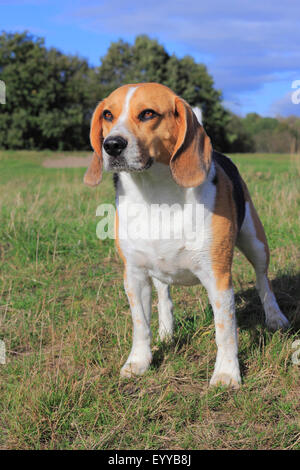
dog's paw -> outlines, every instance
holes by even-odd
[[[220,385],[227,386],[234,389],[238,389],[241,383],[241,379],[239,365],[237,358],[232,357],[228,358],[224,357],[222,354],[218,353],[216,362],[214,372],[210,381],[210,386],[216,386]]]
[[[126,378],[130,378],[134,376],[141,375],[143,375],[148,369],[150,365],[151,361],[143,362],[135,362],[131,361],[129,362],[127,361],[122,368],[120,372],[120,376]]]
[[[152,359],[152,355],[150,350],[142,348],[144,349],[136,349],[131,352],[127,360],[122,368],[120,372],[121,377],[129,378],[133,376],[143,375],[147,371],[150,366]]]
[[[239,364],[237,356],[231,352],[226,352],[219,349],[217,355],[214,371],[212,377],[210,381],[210,386],[216,386],[221,385],[230,387],[234,389],[239,389],[241,382],[241,378]]]
[[[161,342],[167,343],[171,343],[173,339],[173,330],[168,330],[164,328],[160,328],[162,329],[159,329],[159,337]]]
[[[267,328],[271,331],[275,331],[279,329],[283,329],[283,330],[288,328],[290,324],[287,318],[283,315],[279,309],[277,309],[271,312],[268,312],[268,315],[266,319],[266,324]]]
[[[230,387],[231,388],[236,389],[240,388],[241,382],[240,374],[239,373],[235,374],[221,373],[214,373],[210,381],[210,386],[217,386],[221,385]]]

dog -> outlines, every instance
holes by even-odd
[[[92,118],[90,136],[91,144],[94,151],[92,160],[84,176],[85,184],[92,186],[100,184],[103,169],[115,173],[116,193],[116,246],[124,264],[124,285],[132,313],[133,331],[132,349],[127,360],[121,370],[121,376],[128,377],[145,373],[152,362],[150,329],[152,280],[158,295],[159,335],[162,342],[172,338],[174,326],[169,285],[192,285],[200,283],[205,287],[214,315],[217,355],[213,374],[209,385],[226,385],[237,389],[242,384],[238,359],[238,344],[231,270],[235,245],[246,257],[255,268],[257,289],[265,311],[266,325],[272,330],[288,327],[288,321],[277,304],[268,276],[269,251],[265,233],[246,186],[236,167],[229,158],[214,150],[210,140],[190,105],[167,87],[156,83],[122,85],[97,105]],[[186,229],[182,238],[157,236],[150,238],[120,237],[120,231],[128,222],[126,208],[137,204],[139,208],[131,219],[139,224],[146,223],[143,209],[157,205],[167,207],[176,204],[179,223]],[[203,208],[200,229],[202,236],[193,241],[193,228],[189,221],[186,207],[197,205]],[[170,217],[165,217],[163,222],[173,236],[178,227],[171,226]],[[153,227],[157,220],[150,215],[149,225]]]

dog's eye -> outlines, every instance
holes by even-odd
[[[152,119],[160,115],[152,109],[146,109],[141,112],[138,117],[140,121],[147,121]]]
[[[104,110],[103,113],[103,118],[106,120],[111,122],[113,119],[113,114],[108,110]]]

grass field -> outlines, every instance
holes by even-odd
[[[299,158],[281,155],[233,155],[249,187],[254,201],[265,227],[271,250],[270,278],[280,306],[292,325],[289,331],[271,334],[265,329],[262,309],[255,287],[254,271],[240,253],[236,252],[233,275],[239,330],[239,354],[243,384],[239,391],[208,387],[214,364],[216,351],[212,313],[203,287],[172,288],[176,323],[174,343],[169,346],[159,343],[156,299],[154,295],[153,322],[153,342],[154,360],[150,370],[141,378],[120,380],[119,371],[131,348],[131,317],[123,288],[122,263],[116,253],[113,240],[99,241],[96,236],[97,219],[95,212],[99,203],[115,201],[111,175],[106,175],[102,184],[95,191],[82,184],[84,168],[44,168],[41,163],[48,157],[59,158],[59,154],[48,152],[0,152],[0,198],[1,202],[0,251],[0,337],[6,344],[6,365],[0,365],[0,449],[300,449],[299,365],[292,363],[292,344],[299,336],[300,320],[299,241],[299,188],[300,166]]]

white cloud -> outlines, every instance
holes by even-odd
[[[292,115],[300,117],[300,103],[298,104],[293,103],[292,97],[292,93],[296,92],[294,91],[296,90],[291,90],[278,100],[274,101],[270,108],[270,115],[274,116],[275,117],[280,115],[281,116],[286,117]]]
[[[265,0],[262,4],[261,0],[233,0],[226,2],[222,0],[213,0],[209,2],[170,0],[161,1],[153,0],[148,3],[135,1],[105,0],[100,4],[95,1],[86,2],[66,13],[63,20],[75,22],[81,27],[101,34],[112,33],[119,37],[133,37],[138,34],[145,33],[160,40],[176,42],[186,45],[186,49],[191,51],[191,55],[210,56],[209,71],[213,74],[217,87],[233,93],[239,91],[258,89],[265,83],[276,80],[277,73],[300,70],[300,52],[299,4],[293,0],[287,0],[283,3]]]

